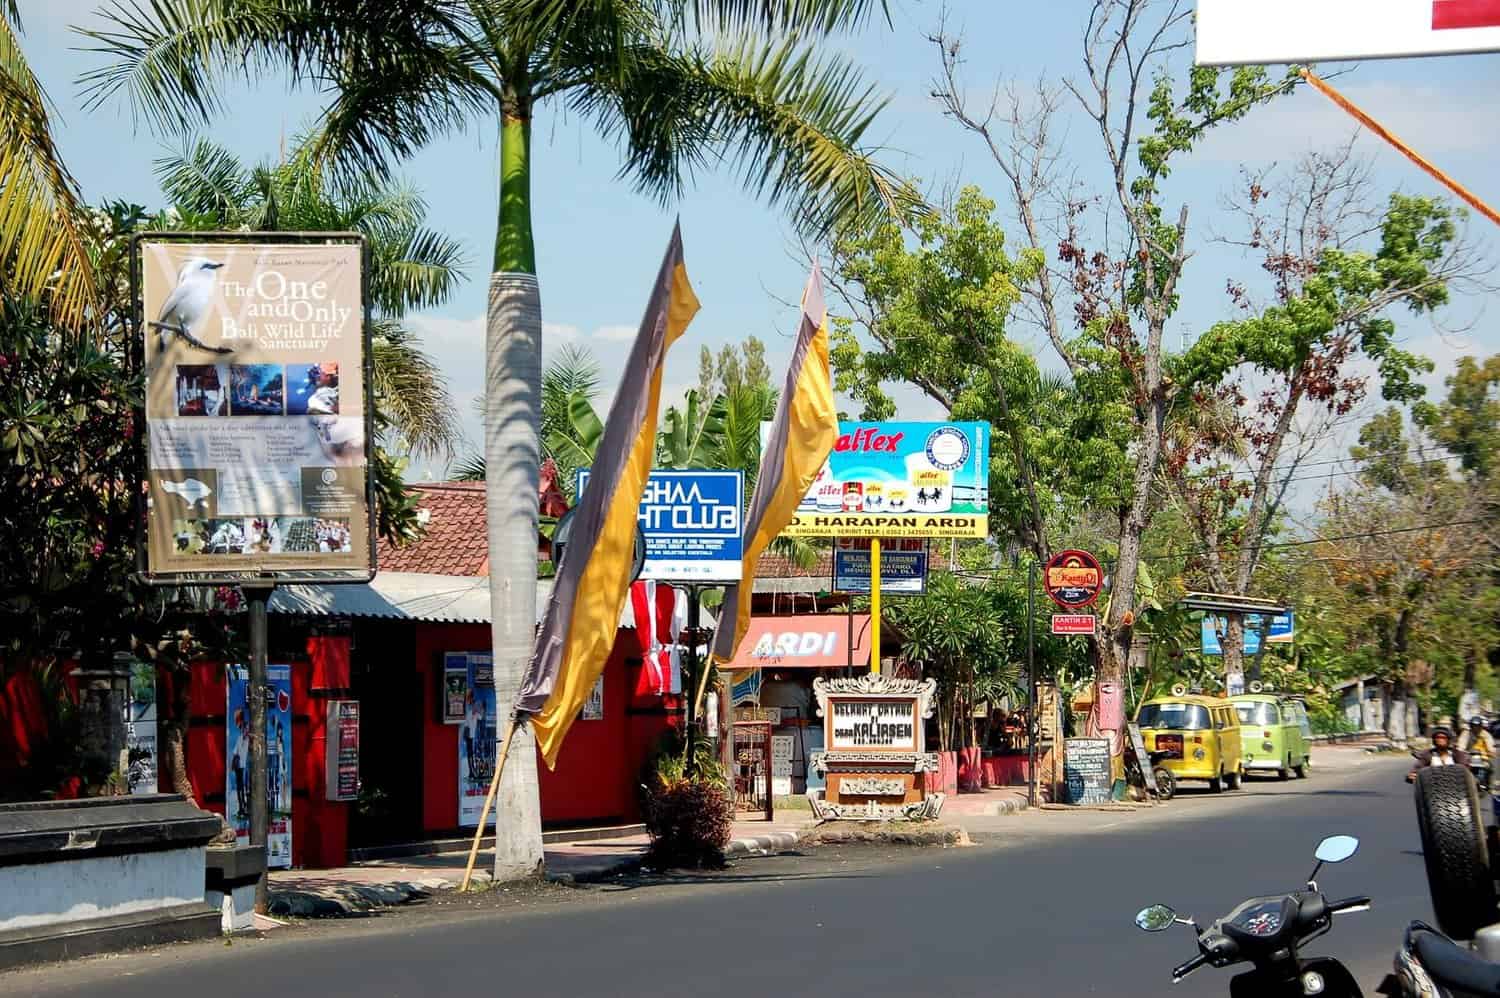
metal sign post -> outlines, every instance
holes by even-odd
[[[266,714],[268,643],[267,605],[272,586],[247,586],[243,590],[247,603],[249,622],[249,681],[247,691],[247,704],[249,713],[250,777],[250,845],[264,851],[268,842],[269,814],[266,730]],[[255,890],[254,911],[266,915],[268,903],[268,885],[266,869],[263,863]]]
[[[880,629],[881,609],[880,603],[881,589],[881,549],[879,537],[871,537],[871,612],[870,617],[871,639],[871,652],[870,671],[873,676],[881,673],[881,633]]]

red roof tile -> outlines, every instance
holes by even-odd
[[[485,576],[489,574],[485,504],[485,485],[481,483],[446,482],[412,486],[411,489],[427,519],[424,536],[417,542],[396,548],[382,538],[379,548],[379,569],[384,571],[466,576]]]

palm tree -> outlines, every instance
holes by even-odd
[[[281,163],[247,167],[232,151],[201,138],[178,153],[156,160],[156,176],[177,216],[165,223],[185,229],[244,229],[264,231],[360,231],[368,238],[372,264],[368,283],[375,315],[371,333],[374,377],[370,389],[383,423],[414,456],[450,456],[457,438],[457,414],[440,369],[420,348],[419,338],[400,321],[409,310],[444,305],[463,278],[464,256],[457,241],[425,227],[426,204],[414,189],[375,175],[331,176],[317,167],[304,140]]]
[[[697,168],[720,160],[738,168],[745,185],[774,204],[786,205],[801,230],[822,234],[838,224],[904,214],[921,204],[915,193],[858,146],[883,103],[842,55],[819,55],[816,35],[861,25],[884,0],[621,0],[613,3],[543,0],[151,0],[150,4],[119,0],[100,13],[112,27],[89,34],[113,61],[84,78],[95,105],[124,90],[149,120],[173,130],[189,129],[223,109],[222,82],[287,67],[295,80],[322,88],[331,98],[312,154],[318,162],[378,168],[478,119],[494,123],[500,137],[499,205],[487,317],[485,450],[492,573],[493,645],[499,710],[508,710],[532,651],[538,477],[541,460],[541,309],[533,242],[530,185],[532,121],[538,106],[550,99],[589,120],[623,149],[622,175],[665,202],[679,195]],[[531,873],[543,860],[531,734],[524,727],[515,744],[521,765],[507,766],[498,804],[510,823],[497,837],[496,877]]]
[[[41,296],[48,291],[56,320],[71,329],[83,329],[98,292],[80,218],[82,209],[77,184],[65,168],[51,135],[48,99],[19,46],[22,27],[18,0],[6,0],[0,10],[0,260],[5,261],[7,284],[0,288],[7,296]]]

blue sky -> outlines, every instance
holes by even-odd
[[[765,339],[773,369],[785,360],[796,324],[795,302],[808,266],[780,214],[743,193],[731,171],[706,172],[681,202],[663,207],[615,180],[619,153],[562,108],[544,105],[536,115],[534,185],[538,263],[549,353],[564,341],[588,345],[613,380],[626,352],[674,216],[681,215],[689,271],[704,308],[670,359],[663,398],[676,399],[697,380],[698,347],[717,347],[753,334]],[[1490,203],[1500,205],[1500,106],[1488,97],[1500,91],[1500,55],[1363,63],[1336,81],[1346,94]],[[68,26],[95,23],[96,0],[22,0],[25,50],[60,111],[56,132],[62,152],[89,200],[120,197],[155,206],[160,200],[151,161],[181,141],[153,134],[120,99],[95,112],[83,110],[77,77],[100,62]],[[459,238],[469,250],[469,279],[449,306],[412,319],[450,379],[473,448],[482,436],[468,401],[482,391],[483,308],[496,205],[494,125],[487,124],[426,149],[401,170],[429,199],[432,225]],[[939,59],[927,37],[944,12],[937,2],[894,0],[894,29],[879,25],[838,43],[892,99],[869,136],[892,167],[933,184],[973,183],[998,196],[1001,178],[976,140],[945,119],[929,95]],[[1170,178],[1169,196],[1189,204],[1201,240],[1209,228],[1227,231],[1230,220],[1218,207],[1221,195],[1235,185],[1241,167],[1285,163],[1348,138],[1356,126],[1321,96],[1305,88],[1208,139]],[[947,26],[964,34],[970,93],[982,100],[998,81],[1077,76],[1085,0],[1039,5],[952,0]],[[233,117],[208,123],[203,131],[251,160],[275,158],[280,142],[313,119],[322,101],[271,81],[232,89]],[[1464,294],[1446,314],[1447,332],[1425,319],[1402,320],[1405,345],[1437,360],[1434,387],[1459,355],[1500,351],[1493,293]],[[1181,343],[1229,312],[1224,281],[1257,265],[1205,246],[1189,272],[1173,336]],[[1439,187],[1390,148],[1366,135],[1356,147],[1371,159],[1380,188],[1435,194]],[[1064,146],[1087,178],[1099,155],[1097,136],[1074,118]],[[904,418],[929,418],[935,412],[914,394],[901,393]],[[1035,346],[1044,365],[1055,366],[1051,351],[1018,322],[1014,333]],[[1492,249],[1500,243],[1484,219],[1473,218],[1469,232]]]

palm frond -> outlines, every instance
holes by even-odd
[[[46,95],[22,53],[13,25],[18,24],[18,13],[12,3],[12,18],[0,21],[0,261],[4,264],[6,290],[19,295],[48,294],[56,320],[73,329],[81,328],[98,291],[78,220],[81,203],[76,183],[67,171],[51,134]]]
[[[496,92],[478,69],[463,29],[470,23],[463,0],[393,0],[387,3],[349,0],[114,0],[100,12],[108,26],[79,32],[95,42],[89,49],[110,61],[80,77],[88,107],[97,107],[124,93],[134,113],[165,132],[188,133],[225,110],[224,84],[233,79],[255,80],[285,68],[296,83],[314,82],[336,94],[310,147],[319,160],[383,171],[390,158],[408,154],[482,109],[492,107]]]
[[[623,78],[597,75],[573,92],[572,107],[596,119],[605,135],[624,144],[626,158],[621,170],[642,191],[666,201],[679,196],[697,167],[724,159],[739,167],[745,185],[772,205],[787,205],[798,228],[818,236],[841,226],[908,221],[928,210],[910,183],[878,164],[859,143],[886,102],[846,59],[835,54],[816,59],[813,48],[794,39],[761,41],[748,34],[731,43],[715,48],[697,47],[680,54],[652,42],[631,63],[631,71]]]
[[[182,210],[217,215],[224,225],[233,225],[241,216],[257,185],[257,178],[248,174],[237,156],[225,147],[204,137],[187,144],[180,152],[155,160],[154,173],[169,203]]]
[[[485,482],[487,467],[483,455],[475,454],[464,459],[453,469],[449,476],[451,480],[463,482]]]
[[[421,350],[416,336],[400,324],[390,320],[377,320],[372,337],[374,377],[371,386],[377,407],[391,426],[417,455],[451,455],[457,436],[456,426],[457,414],[441,371],[428,355]]]
[[[376,251],[371,274],[370,289],[373,305],[387,314],[398,315],[412,309],[435,307],[446,302],[464,278],[468,262],[460,242],[442,234],[424,229],[413,229],[399,241],[371,240]]]
[[[878,10],[890,25],[889,0],[666,0],[662,5],[675,13],[680,21],[689,10],[698,28],[706,32],[758,30],[793,33],[809,31],[827,33],[842,29],[858,29]]]

